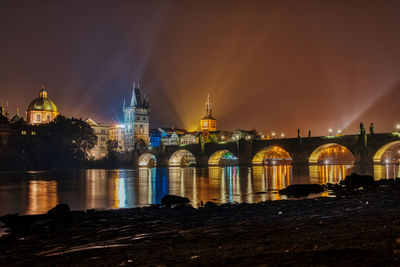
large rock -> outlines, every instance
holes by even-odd
[[[173,195],[165,195],[161,200],[161,205],[169,207],[176,204],[180,204],[189,203],[190,201],[189,199],[184,197]]]
[[[68,214],[70,211],[69,205],[67,204],[58,204],[57,206],[51,209],[47,212],[47,214],[52,215],[61,215]]]
[[[340,182],[341,185],[345,185],[346,187],[356,189],[356,188],[365,187],[373,185],[375,181],[374,180],[373,176],[367,175],[360,175],[356,173],[352,173],[351,175],[346,176],[344,180]]]
[[[320,193],[324,191],[324,189],[321,185],[317,184],[294,184],[296,185],[291,185],[279,191],[279,194],[284,195],[290,196],[299,197],[307,196],[312,193]]]
[[[215,203],[210,201],[207,201],[204,206],[204,208],[214,208],[219,206]]]

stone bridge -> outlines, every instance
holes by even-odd
[[[272,150],[274,155],[278,155],[277,160],[290,160],[292,165],[301,165],[316,164],[322,152],[326,148],[339,145],[344,149],[350,151],[353,157],[355,165],[371,165],[374,163],[382,163],[382,156],[387,149],[396,144],[400,144],[400,133],[382,133],[380,134],[365,134],[353,135],[294,138],[262,140],[238,140],[237,142],[194,144],[182,146],[167,146],[145,151],[139,155],[139,166],[161,166],[159,167],[193,165],[199,166],[218,165],[239,165],[243,166],[260,165],[266,164],[266,155],[270,155]]]

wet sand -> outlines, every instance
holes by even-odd
[[[285,265],[316,266],[358,265],[400,265],[400,184],[384,185],[346,197],[272,201],[255,204],[226,204],[215,207],[195,209],[189,208],[164,208],[154,207],[100,211],[72,212],[67,215],[53,216],[20,216],[20,226],[14,226],[12,234],[0,238],[0,266],[22,265],[53,266],[57,265],[102,266],[123,266],[127,265],[170,266],[263,265],[268,266]]]

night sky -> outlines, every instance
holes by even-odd
[[[229,130],[254,128],[265,133],[283,133],[287,136],[296,136],[298,127],[305,136],[310,128],[313,135],[326,135],[329,128],[342,130],[346,133],[355,133],[361,120],[368,126],[373,121],[377,132],[392,131],[400,119],[400,1],[195,1],[3,1],[0,8],[0,102],[3,106],[7,100],[13,116],[17,107],[24,111],[32,99],[36,98],[43,83],[48,87],[49,98],[55,102],[62,114],[68,117],[91,118],[100,122],[114,123],[121,120],[123,98],[130,99],[132,82],[140,82],[143,92],[149,96],[151,111],[150,127],[184,127],[190,130],[198,130],[200,118],[204,115],[206,97],[209,92],[219,128]]]

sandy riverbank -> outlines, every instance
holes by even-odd
[[[70,265],[77,264],[82,266],[117,265],[152,265],[156,266],[201,265],[215,266],[220,265],[314,265],[400,265],[400,184],[381,185],[355,195],[346,197],[272,201],[255,204],[228,204],[210,208],[191,209],[151,208],[142,208],[100,211],[73,212],[60,216],[51,216],[47,215],[20,217],[19,227],[15,222],[13,235],[0,238],[0,265]]]

